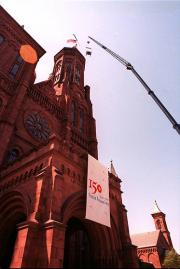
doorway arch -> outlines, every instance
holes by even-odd
[[[65,240],[64,259],[64,263],[63,267],[66,268],[93,268],[92,263],[93,265],[92,259],[92,255],[90,241],[88,233],[85,227],[82,222],[78,219],[73,217],[68,221],[65,236]]]
[[[12,260],[14,249],[18,231],[17,228],[17,224],[18,224],[26,220],[27,213],[26,210],[22,195],[20,193],[16,192],[10,192],[0,198],[0,213],[1,211],[0,218],[0,268],[9,268]]]

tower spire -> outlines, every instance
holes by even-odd
[[[158,213],[162,212],[159,207],[156,200],[154,201],[153,212],[151,213],[155,214],[153,213]]]
[[[111,172],[114,176],[118,177],[118,176],[115,170],[112,159],[111,161],[110,168],[110,174]]]

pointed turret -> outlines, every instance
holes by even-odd
[[[110,168],[110,174],[111,172],[114,176],[118,177],[118,176],[115,170],[112,159],[111,161]]]
[[[153,213],[151,214],[154,220],[155,224],[156,230],[161,230],[161,231],[163,234],[168,244],[170,249],[173,247],[170,235],[170,231],[169,233],[165,218],[166,215],[161,211],[156,201],[156,199],[153,207]]]
[[[156,213],[160,213],[161,211],[158,206],[157,201],[155,200],[153,208],[153,214]]]

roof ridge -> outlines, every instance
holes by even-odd
[[[131,234],[131,236],[136,235],[142,234],[153,233],[159,233],[161,231],[159,230],[155,230],[153,231],[141,232],[139,233]]]
[[[135,234],[131,235],[131,240],[133,245],[135,245],[139,248],[145,247],[156,246],[160,235],[160,232],[162,231],[158,230],[154,230],[156,231],[152,231],[143,233]]]

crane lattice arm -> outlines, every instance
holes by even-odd
[[[169,112],[158,98],[155,94],[141,77],[130,63],[120,56],[102,44],[93,38],[89,36],[89,38],[106,51],[116,59],[122,64],[129,70],[131,70],[133,74],[134,74],[144,87],[148,93],[153,99],[163,112],[172,124],[174,129],[180,134],[180,126]]]

